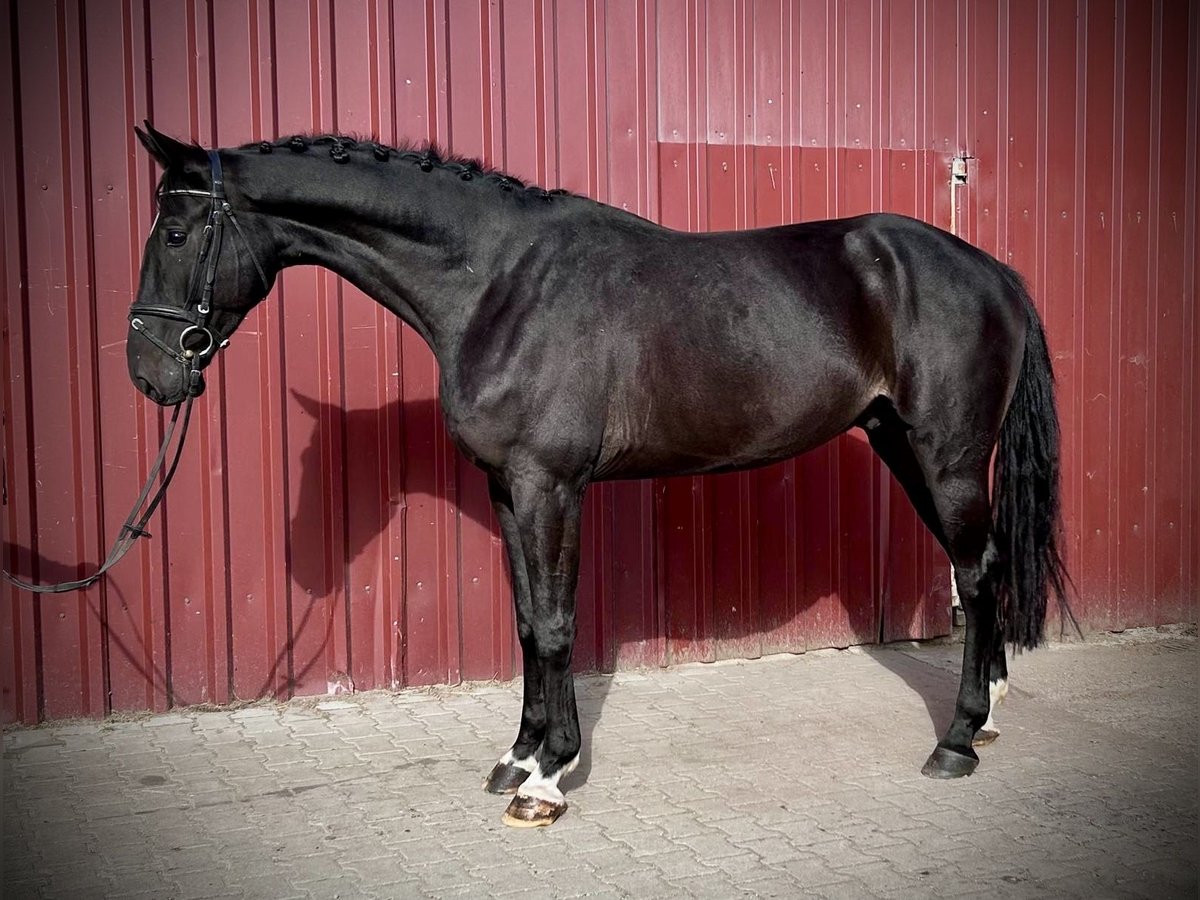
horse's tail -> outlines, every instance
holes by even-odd
[[[1054,594],[1064,620],[1079,628],[1067,602],[1068,575],[1061,555],[1060,472],[1060,440],[1052,368],[1042,324],[1020,274],[1002,266],[1006,281],[1022,302],[1027,324],[1023,360],[1014,392],[1001,429],[994,466],[993,507],[995,538],[1003,560],[996,588],[998,607],[997,627],[1005,642],[1018,650],[1037,647],[1043,639],[1049,595]]]

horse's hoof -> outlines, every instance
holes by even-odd
[[[985,729],[980,729],[975,735],[972,741],[972,747],[981,747],[989,745],[997,739],[999,732],[995,730]]]
[[[554,802],[527,795],[517,794],[510,803],[502,819],[504,824],[511,827],[525,828],[551,825],[567,810],[566,802]]]
[[[498,762],[485,781],[483,787],[487,792],[502,795],[515,793],[519,787],[529,776],[529,771],[509,763]]]
[[[969,756],[941,746],[937,746],[922,768],[922,774],[932,778],[945,779],[962,777],[971,775],[979,764],[978,757],[973,754]]]

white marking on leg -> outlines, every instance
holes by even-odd
[[[580,755],[578,752],[569,762],[564,765],[560,771],[560,775],[564,776],[568,775],[576,769],[580,760]]]
[[[518,795],[528,796],[554,804],[561,804],[565,803],[564,795],[558,787],[558,783],[560,779],[574,770],[579,763],[579,754],[551,775],[544,774],[539,764],[517,791]]]
[[[511,765],[515,767],[531,773],[537,768],[537,761],[533,755],[519,759],[514,757],[512,750],[510,749],[499,760],[500,764],[507,765]]]
[[[990,702],[988,718],[980,730],[998,732],[993,719],[996,708],[1006,697],[1008,690],[1008,684],[1007,679],[1001,679],[990,682],[989,687]]]

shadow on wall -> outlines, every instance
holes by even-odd
[[[404,491],[436,496],[442,491],[430,467],[415,467],[402,473],[396,470],[397,461],[380,460],[379,448],[397,447],[396,423],[441,422],[440,406],[433,400],[394,402],[383,407],[348,410],[294,393],[295,401],[314,424],[300,459],[300,481],[288,529],[292,581],[300,590],[293,592],[292,629],[287,641],[280,647],[256,696],[269,696],[278,688],[280,673],[287,673],[292,684],[297,684],[324,661],[335,632],[328,625],[330,605],[342,590],[349,566],[367,552],[391,523]],[[830,603],[830,584],[814,583],[798,595],[791,611],[761,616],[755,622],[728,616],[715,623],[713,638],[732,643],[770,629],[788,627],[789,621],[806,615],[816,603]],[[933,721],[940,726],[950,713],[941,714],[947,695],[952,705],[955,683],[932,680],[920,667],[902,666],[895,670],[925,701]],[[31,560],[26,550],[9,544],[5,558],[45,582],[74,578],[91,567],[65,564],[43,558]],[[581,726],[587,739],[599,718],[611,679],[593,679],[579,697]],[[110,629],[105,634],[111,651],[121,656],[149,682],[160,688],[168,682],[163,671],[148,670],[138,653]],[[329,464],[329,428],[320,423],[343,429],[347,475],[335,491]],[[494,528],[487,503],[465,504],[454,498],[459,514],[490,532]],[[683,623],[667,614],[664,630],[667,641],[685,643],[693,639],[693,623]],[[865,441],[853,440],[843,443],[843,460],[862,465],[874,455]],[[332,504],[340,501],[343,509],[370,510],[372,514],[355,516],[353,527],[332,528]],[[320,629],[319,640],[306,642],[304,651],[297,651],[296,637]],[[585,780],[591,761],[585,753],[573,783]],[[876,657],[885,665],[895,662],[898,654],[884,653]],[[625,635],[626,640],[652,640],[659,635]],[[372,448],[366,457],[355,448]],[[381,483],[381,471],[392,475]],[[519,650],[515,670],[520,671]]]
[[[370,548],[394,516],[403,493],[439,496],[445,491],[435,478],[433,466],[414,467],[380,483],[378,473],[388,471],[388,463],[375,458],[364,461],[356,448],[368,448],[367,457],[378,447],[395,447],[394,423],[441,423],[441,407],[435,400],[397,401],[383,407],[348,410],[293,392],[294,400],[314,423],[308,443],[302,452],[299,491],[290,515],[289,532],[293,546],[313,546],[330,527],[330,484],[322,442],[330,440],[321,423],[344,429],[345,454],[350,470],[339,497],[343,509],[378,509],[380,514],[354,517],[358,527],[344,529],[345,541],[334,548],[345,553],[333,566],[318,552],[292,552],[291,577],[310,597],[327,599],[342,588],[347,568]],[[808,615],[816,603],[837,605],[830,595],[837,591],[831,574],[825,582],[814,580],[796,597],[793,609],[766,613],[755,621],[724,615],[714,625],[713,637],[734,647],[739,639],[753,638],[769,629],[786,630],[796,619]],[[580,698],[581,725],[588,734],[598,719],[610,679],[596,679]],[[858,435],[842,444],[840,463],[866,469],[875,457],[868,443]],[[458,514],[497,535],[488,503],[466,503],[460,493],[454,500]],[[945,687],[930,684],[927,675],[909,685],[925,698],[932,719]],[[694,638],[688,624],[667,615],[664,629],[667,642],[686,643]],[[862,625],[866,640],[878,639],[879,623],[877,618]],[[585,778],[589,761],[585,755],[574,781]],[[896,673],[907,679],[921,669],[905,666]],[[638,634],[626,640],[652,640],[658,635]],[[295,660],[298,668],[315,664],[317,660]],[[942,599],[949,604],[948,579]],[[364,522],[374,523],[374,528],[362,527]],[[517,649],[516,672],[521,668]],[[957,682],[950,687],[951,700]],[[892,653],[880,658],[891,661]]]
[[[114,581],[108,580],[106,586],[110,598],[106,606],[107,618],[100,612],[97,588],[60,594],[30,594],[14,591],[16,597],[30,597],[34,619],[34,631],[39,642],[44,631],[40,625],[42,599],[53,596],[61,603],[72,602],[81,605],[80,615],[89,615],[102,624],[104,640],[110,654],[116,654],[149,685],[166,696],[170,680],[164,671],[152,662],[147,664],[143,647],[135,647],[113,629],[114,617],[123,616],[128,633],[137,634],[143,625],[131,611],[137,606],[130,603]],[[85,578],[99,568],[100,562],[67,564],[47,557],[6,541],[4,545],[3,564],[18,578],[38,584],[53,584]],[[130,552],[130,560],[137,554]]]
[[[445,497],[445,486],[437,481],[432,464],[398,471],[399,461],[382,459],[378,448],[388,448],[402,456],[403,428],[394,423],[435,423],[441,428],[441,407],[435,400],[397,401],[382,407],[347,410],[293,391],[291,396],[314,424],[300,458],[300,488],[290,511],[290,577],[305,595],[323,599],[344,588],[347,569],[364,554],[390,525],[406,494],[448,498],[460,517],[471,521],[500,540],[487,498]],[[819,602],[835,606],[839,576],[866,597],[879,589],[871,583],[871,565],[878,570],[880,561],[851,557],[843,551],[840,566],[851,574],[825,571],[807,577],[790,610],[760,609],[756,621],[716,611],[716,621],[705,623],[716,632],[707,636],[694,634],[695,622],[666,615],[665,636],[669,642],[683,643],[705,637],[731,642],[790,625]],[[843,470],[869,471],[876,457],[864,437],[856,431],[839,446],[839,463]],[[843,530],[858,527],[881,511],[871,508],[870,488],[855,484],[852,489],[867,493],[865,512],[853,506],[861,497],[826,496],[813,501],[842,505]],[[328,464],[330,433],[340,428],[344,434],[345,482],[334,486]],[[874,643],[879,639],[879,609],[870,609],[849,624],[860,642]],[[949,568],[932,579],[933,602],[949,601]],[[715,552],[738,551],[719,544],[738,526],[717,523],[726,533],[713,540]],[[719,511],[728,494],[713,490],[714,519],[721,518]],[[878,542],[865,539],[861,555],[881,553]],[[711,481],[728,485],[737,475],[707,476]],[[786,536],[781,532],[772,551],[786,552]],[[626,635],[627,640],[652,640],[657,634]],[[330,521],[348,518],[354,521],[336,530]],[[469,469],[471,464],[460,458],[461,469]],[[836,639],[818,646],[841,645]],[[888,608],[889,620],[898,612]]]

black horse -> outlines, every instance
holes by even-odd
[[[488,791],[515,794],[504,819],[511,825],[549,824],[567,808],[557,783],[578,761],[580,736],[571,671],[581,508],[590,481],[718,472],[766,464],[804,452],[853,427],[861,426],[953,563],[967,624],[961,682],[954,719],[922,770],[935,778],[969,775],[979,763],[973,747],[996,736],[989,715],[1006,690],[1005,644],[1027,649],[1041,642],[1049,595],[1064,601],[1064,569],[1059,553],[1059,439],[1050,362],[1041,324],[1019,275],[984,252],[926,223],[885,213],[735,233],[683,234],[586,198],[533,187],[472,161],[338,137],[295,138],[212,152],[176,141],[148,127],[137,136],[164,169],[159,216],[147,241],[127,349],[131,378],[146,396],[167,407],[203,390],[202,371],[285,266],[315,264],[332,269],[399,316],[428,342],[440,366],[440,396],[450,433],[463,452],[485,472],[509,558],[524,671],[524,700],[518,736],[485,781]]]

